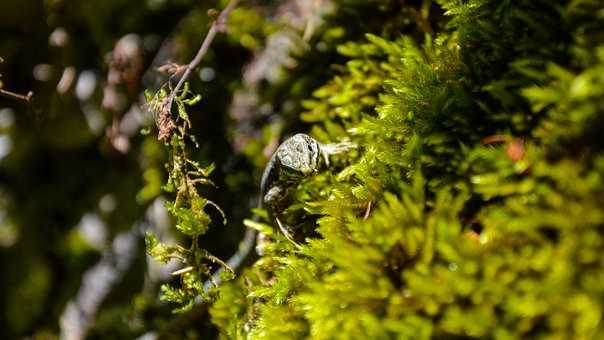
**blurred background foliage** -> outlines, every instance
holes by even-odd
[[[269,234],[267,254],[218,291],[219,298],[210,309],[203,303],[184,314],[171,314],[175,306],[158,300],[160,283],[180,284],[170,274],[179,264],[159,265],[145,255],[144,234],[150,231],[167,243],[188,242],[175,233],[165,209],[166,153],[142,94],[145,89],[157,90],[167,79],[157,68],[172,62],[183,64],[192,58],[216,14],[228,1],[192,0],[3,0],[0,9],[1,88],[17,93],[34,93],[31,103],[0,96],[0,290],[0,338],[120,338],[235,338],[250,335],[256,338],[501,338],[538,337],[556,339],[602,337],[602,263],[604,173],[601,130],[603,119],[604,8],[598,0],[551,1],[245,0],[230,15],[227,34],[220,34],[191,80],[191,89],[203,97],[189,112],[198,147],[189,156],[204,166],[217,165],[211,178],[217,186],[204,188],[203,195],[223,208],[228,224],[214,223],[199,245],[223,260],[235,250],[256,202],[261,170],[281,140],[294,132],[308,132],[324,143],[350,138],[360,149],[333,158],[330,169],[304,182],[295,190],[291,216],[312,215],[321,235],[298,250],[273,233],[268,220],[253,225]]]

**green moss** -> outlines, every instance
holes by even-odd
[[[337,50],[349,60],[340,73],[314,91],[313,97],[302,102],[305,109],[300,118],[312,125],[312,134],[323,142],[348,138],[362,147],[358,150],[338,157],[327,171],[301,184],[296,193],[298,208],[315,217],[320,238],[310,240],[298,250],[276,237],[269,252],[235,281],[223,286],[211,313],[225,338],[249,336],[253,338],[388,339],[472,337],[479,338],[597,338],[604,334],[601,322],[604,292],[604,264],[602,260],[604,213],[604,158],[600,131],[604,117],[604,67],[602,5],[595,1],[475,1],[441,1],[426,19],[437,31],[431,35],[404,34],[398,37],[372,35],[340,45]]]

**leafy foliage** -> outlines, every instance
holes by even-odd
[[[174,200],[166,204],[168,212],[174,217],[176,229],[187,237],[191,245],[187,248],[177,245],[168,245],[161,242],[152,234],[147,234],[146,241],[148,252],[157,261],[165,263],[172,259],[180,260],[186,267],[173,273],[181,278],[181,287],[174,287],[167,284],[162,285],[162,300],[176,303],[181,306],[173,312],[183,312],[190,311],[199,296],[203,300],[209,298],[209,289],[204,286],[204,281],[210,277],[211,273],[210,263],[217,263],[224,267],[228,270],[226,275],[232,275],[231,269],[223,262],[198,245],[198,238],[206,233],[212,221],[211,216],[205,211],[208,205],[213,206],[221,213],[226,225],[226,218],[224,214],[216,204],[200,195],[198,185],[214,185],[208,178],[214,169],[214,165],[204,168],[196,161],[190,159],[187,152],[187,141],[199,147],[193,136],[187,133],[192,127],[186,107],[199,103],[201,95],[191,95],[187,82],[181,93],[173,97],[176,108],[176,118],[172,118],[171,105],[172,97],[162,87],[154,96],[146,92],[147,102],[157,116],[158,134],[160,140],[166,140],[165,144],[169,149],[169,159],[166,165],[168,172],[168,183],[164,186],[167,191],[176,193]]]

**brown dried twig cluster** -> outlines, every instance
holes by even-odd
[[[169,105],[169,98],[167,97],[159,103],[155,109],[157,113],[156,119],[156,123],[158,128],[158,140],[163,141],[169,140],[176,126],[171,117]]]

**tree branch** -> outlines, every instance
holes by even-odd
[[[191,74],[194,69],[198,67],[207,52],[217,33],[224,30],[226,20],[230,12],[236,7],[240,0],[231,0],[225,8],[214,21],[211,26],[202,44],[193,60],[188,64],[182,76],[176,86],[172,91],[169,98],[168,106],[171,111],[173,100]]]
[[[24,101],[29,103],[31,100],[33,96],[33,92],[30,91],[27,95],[24,95],[5,90],[1,89],[0,90],[0,95],[1,95],[5,97]]]

